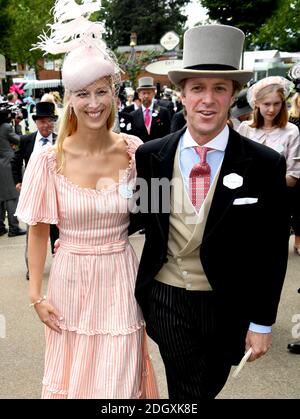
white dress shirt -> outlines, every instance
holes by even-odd
[[[53,145],[53,137],[52,133],[47,137],[43,137],[39,131],[37,131],[37,133],[36,137],[33,151],[34,153],[37,152],[41,151],[43,147],[48,147],[49,145]],[[44,145],[43,146],[42,138],[46,138],[48,139],[48,143]]]

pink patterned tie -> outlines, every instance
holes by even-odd
[[[190,172],[189,179],[189,193],[191,201],[198,213],[202,205],[209,190],[210,184],[210,174],[211,170],[209,165],[206,161],[207,152],[211,150],[210,148],[206,147],[194,147],[195,150],[200,157],[200,162],[194,165]]]
[[[148,132],[149,134],[150,130],[151,121],[150,114],[150,110],[151,109],[147,108],[145,110],[145,125]]]

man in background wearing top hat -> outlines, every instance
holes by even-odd
[[[130,113],[136,110],[138,110],[141,104],[140,101],[137,91],[134,91],[133,100],[131,104],[124,107],[123,111],[127,113]]]
[[[36,114],[31,115],[37,126],[37,131],[30,134],[21,136],[19,148],[16,152],[14,157],[11,162],[13,175],[17,191],[20,191],[22,186],[23,170],[23,163],[26,168],[31,155],[34,152],[39,152],[45,146],[53,145],[56,139],[56,135],[53,131],[55,122],[58,118],[55,112],[55,104],[48,102],[39,102],[36,106]],[[54,244],[59,235],[58,228],[54,225],[50,225],[50,237],[52,254],[54,254]],[[28,236],[27,235],[25,257],[27,268],[26,278],[29,279],[28,272],[27,247]]]
[[[233,127],[236,131],[237,130],[241,122],[251,119],[251,117],[253,110],[250,106],[247,99],[247,93],[248,89],[246,88],[240,91],[234,104],[230,111],[230,120],[232,121]]]
[[[165,366],[170,399],[210,399],[216,397],[226,382],[232,365],[238,364],[247,350],[250,362],[266,354],[271,345],[271,329],[275,319],[286,270],[288,252],[289,220],[286,205],[285,159],[277,152],[241,136],[227,125],[228,113],[237,92],[252,76],[251,72],[239,69],[244,39],[244,33],[235,27],[220,25],[194,27],[186,32],[184,38],[183,69],[169,71],[169,79],[181,89],[183,104],[186,110],[187,127],[163,138],[140,146],[136,153],[137,176],[146,180],[147,188],[140,183],[140,209],[145,229],[145,242],[136,283],[136,297],[144,313],[148,333],[158,345]],[[160,181],[160,187],[154,188]]]
[[[141,105],[139,109],[131,113],[133,119],[134,131],[137,136],[144,142],[154,139],[163,137],[170,133],[170,123],[171,123],[169,111],[165,108],[155,103],[154,99],[156,91],[152,77],[143,77],[138,80],[138,86],[137,90],[141,103]]]

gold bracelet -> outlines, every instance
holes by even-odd
[[[39,304],[44,301],[46,300],[46,296],[44,295],[43,297],[29,304],[29,307],[33,307],[38,304]]]

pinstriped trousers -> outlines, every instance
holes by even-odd
[[[174,287],[155,281],[150,294],[149,307],[149,317],[145,320],[151,331],[150,335],[158,345],[165,366],[169,395],[169,399],[186,400],[196,399],[202,400],[215,398],[225,384],[229,374],[231,366],[227,360],[222,357],[222,349],[227,342],[220,342],[220,337],[218,332],[220,325],[217,314],[213,292],[197,291],[187,291],[183,288]]]

